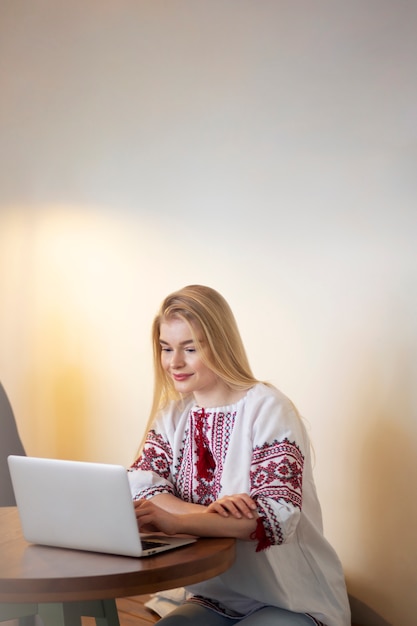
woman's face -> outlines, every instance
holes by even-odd
[[[204,362],[201,356],[200,348],[195,343],[189,325],[184,321],[178,318],[174,318],[161,323],[160,329],[161,362],[164,369],[172,379],[177,392],[184,394],[193,394],[197,403],[201,406],[215,406],[219,401],[225,386],[223,382]]]

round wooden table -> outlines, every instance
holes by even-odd
[[[96,601],[112,600],[108,607],[115,606],[115,598],[149,593],[196,583],[220,574],[231,566],[235,557],[235,540],[231,538],[200,538],[195,543],[150,557],[137,558],[109,555],[28,544],[23,538],[16,507],[0,508],[0,604],[0,619],[9,619],[11,604],[33,603],[45,621],[50,623],[75,624],[81,623],[75,619],[58,619],[57,606],[71,605],[71,609]],[[48,620],[48,603],[54,606],[54,621]],[[111,619],[108,623],[118,623]],[[91,614],[82,611],[82,615]]]

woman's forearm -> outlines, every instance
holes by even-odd
[[[198,513],[203,513],[207,510],[205,506],[193,503],[186,502],[171,494],[163,493],[154,496],[151,500],[154,504],[166,511],[175,514]]]
[[[177,527],[176,533],[181,533],[190,534],[203,537],[232,537],[244,540],[250,540],[250,536],[255,531],[257,524],[257,518],[249,519],[245,517],[237,518],[230,515],[226,518],[214,513],[196,513],[189,513],[181,514],[176,516],[175,526]]]
[[[250,511],[250,516],[239,514],[232,514],[221,508],[219,513],[201,505],[185,502],[170,494],[159,494],[147,500],[138,500],[134,502],[136,516],[138,520],[140,529],[154,528],[168,534],[188,534],[209,537],[232,537],[244,540],[249,540],[256,529],[258,514],[254,511]]]

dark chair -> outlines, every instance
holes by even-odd
[[[25,455],[25,451],[19,435],[12,408],[4,388],[0,382],[0,506],[15,506],[16,503],[12,486],[8,467],[7,458],[10,454]],[[18,618],[19,622],[19,626],[34,626],[37,609],[36,605],[2,604],[0,608],[0,621]]]
[[[16,504],[10,477],[7,460],[8,455],[12,454],[21,455],[25,455],[25,451],[20,438],[11,405],[2,384],[0,382],[0,506],[13,506]]]

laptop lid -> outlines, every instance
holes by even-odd
[[[126,469],[118,465],[11,455],[8,460],[11,477],[24,537],[29,542],[52,546],[130,556],[144,556],[192,542],[196,538],[184,538],[166,537],[156,540],[145,550],[139,533]]]

